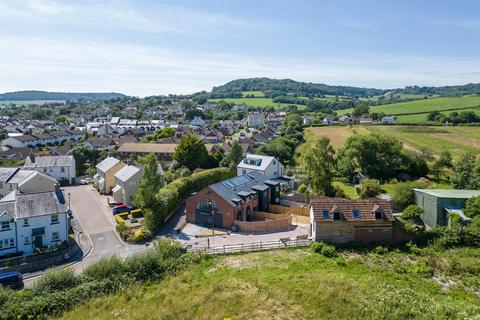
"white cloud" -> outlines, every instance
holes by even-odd
[[[321,58],[308,60],[288,59],[273,59],[221,53],[213,53],[197,51],[173,51],[158,47],[151,46],[89,41],[55,41],[47,39],[0,37],[0,92],[33,89],[55,91],[114,91],[141,96],[156,94],[181,93],[190,93],[202,90],[209,90],[214,86],[237,78],[256,77],[290,78],[302,81],[321,82],[329,84],[364,86],[384,88],[400,87],[407,85],[438,85],[459,84],[478,81],[480,63],[478,59],[415,57],[382,57],[360,56],[353,60],[338,58]]]

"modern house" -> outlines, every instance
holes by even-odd
[[[284,167],[275,157],[262,155],[252,154],[247,153],[241,161],[237,166],[237,176],[243,175],[255,171],[260,173],[266,177],[270,179],[278,178],[283,177],[284,173]]]
[[[311,200],[310,209],[310,231],[311,235],[315,241],[325,241],[339,243],[358,242],[367,243],[378,242],[391,243],[393,240],[393,225],[394,219],[392,214],[392,210],[387,200],[375,198],[360,200],[353,200],[340,198],[316,197]]]
[[[65,181],[69,184],[74,184],[76,175],[76,166],[74,157],[72,155],[60,156],[46,156],[36,157],[32,154],[26,158],[24,166],[25,169],[35,170],[43,173],[55,178],[58,182]]]
[[[16,254],[21,253],[26,254],[33,253],[37,248],[41,249],[49,247],[53,247],[62,242],[67,241],[69,224],[68,219],[68,208],[63,194],[58,187],[56,191],[25,193],[18,191],[13,191],[8,195],[0,200],[0,256],[7,254]]]
[[[213,184],[194,194],[186,200],[186,211],[187,221],[201,225],[209,226],[213,225],[220,228],[231,228],[235,225],[235,221],[249,221],[253,220],[253,213],[257,211],[264,212],[268,212],[270,204],[280,204],[280,196],[279,183],[271,180],[259,172],[254,171],[250,173],[232,178],[218,183]]]
[[[106,194],[110,193],[116,182],[115,179],[115,174],[126,165],[118,159],[113,157],[108,157],[96,165],[97,173],[94,177],[98,184],[99,191]]]
[[[126,165],[114,174],[116,186],[112,190],[114,202],[119,203],[129,203],[131,200],[134,193],[137,189],[140,183],[142,175],[142,169],[132,165]]]
[[[443,226],[448,226],[450,223],[449,213],[457,214],[463,222],[468,222],[470,219],[462,213],[466,202],[470,198],[480,196],[480,190],[466,190],[444,189],[414,189],[415,203],[424,210],[422,217],[423,222],[430,227]]]

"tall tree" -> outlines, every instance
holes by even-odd
[[[146,223],[150,223],[154,226],[161,225],[155,219],[158,215],[153,214],[158,207],[158,202],[156,198],[156,194],[161,187],[162,182],[161,177],[158,171],[158,163],[156,155],[153,153],[149,153],[146,157],[144,163],[144,169],[140,184],[134,195],[134,203],[144,211],[145,219]],[[148,230],[152,230],[155,228],[149,228],[152,226],[147,226]]]
[[[176,160],[180,165],[186,167],[192,171],[200,167],[204,166],[208,158],[208,153],[204,143],[192,134],[188,134],[182,138],[180,142],[177,146],[173,155],[174,160]]]
[[[310,186],[314,194],[329,196],[335,195],[335,191],[332,185],[332,181],[334,176],[336,160],[335,157],[335,152],[333,148],[330,144],[330,141],[327,137],[307,136],[305,144],[300,147],[300,162],[302,166],[307,173],[310,181]]]
[[[239,164],[242,159],[243,155],[243,150],[238,142],[239,141],[235,141],[230,149],[228,153],[224,158],[221,163],[222,166],[229,167],[235,167]]]

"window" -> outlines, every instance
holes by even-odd
[[[377,212],[379,211],[375,212],[375,219],[379,220],[377,219],[383,219],[383,213],[381,212]]]
[[[244,175],[248,172],[244,169],[242,171],[243,176]]]
[[[52,235],[52,242],[55,242],[60,241],[60,237],[59,232],[53,232]]]
[[[360,214],[361,215],[359,210],[352,210],[353,217],[356,219],[360,218]]]
[[[273,165],[276,165],[276,160],[273,160]]]
[[[59,222],[58,216],[57,214],[53,214],[51,217],[51,224],[58,224]]]
[[[339,212],[334,212],[333,216],[334,218],[334,220],[341,220],[341,216]]]
[[[325,219],[329,219],[330,213],[328,210],[322,210],[322,218]]]
[[[27,235],[24,239],[24,245],[29,245],[30,243],[30,237],[28,236]]]
[[[0,231],[5,231],[10,230],[10,221],[2,221],[1,223],[1,227]]]
[[[60,170],[61,173],[64,173],[65,172],[65,168],[63,167],[61,167]]]
[[[9,238],[11,239],[6,239],[0,240],[0,249],[6,249],[11,248],[15,246],[15,242],[13,238]]]
[[[9,184],[9,189],[12,190],[13,189],[13,185],[11,184]]]

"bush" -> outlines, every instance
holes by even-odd
[[[384,247],[379,245],[374,248],[374,252],[380,255],[382,255],[386,253],[388,253],[388,248]]]
[[[392,195],[392,204],[396,207],[401,208],[405,208],[409,205],[414,203],[414,193],[413,188],[426,188],[428,185],[420,181],[410,181],[406,182],[397,183],[393,188]]]
[[[381,190],[379,181],[374,179],[363,179],[360,184],[360,190],[359,194],[361,199],[371,198],[376,196],[379,195]]]
[[[117,232],[119,233],[123,240],[126,240],[129,235],[131,231],[131,227],[130,229],[125,223],[117,223],[116,228]]]
[[[107,257],[103,257],[98,261],[88,266],[83,270],[82,277],[91,280],[102,280],[111,277],[121,277],[124,273],[124,268],[122,260],[116,256],[111,256]]]
[[[402,218],[408,220],[415,220],[420,219],[421,216],[424,212],[424,210],[418,206],[416,205],[410,205],[402,212],[401,217]]]
[[[151,233],[144,227],[141,228],[134,233],[132,237],[128,238],[129,243],[130,242],[137,243],[141,243],[151,238]]]
[[[34,294],[41,294],[49,292],[62,291],[74,287],[78,284],[78,280],[75,276],[72,269],[68,268],[57,270],[50,270],[45,273],[36,283],[33,289]]]
[[[315,252],[323,255],[327,257],[335,257],[336,255],[336,250],[335,246],[327,244],[323,242],[316,242],[311,245],[311,249]]]

